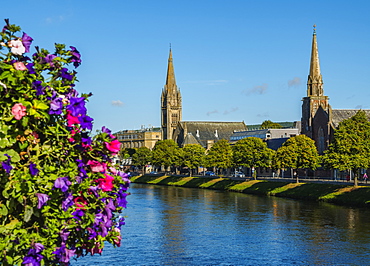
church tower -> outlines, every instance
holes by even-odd
[[[176,84],[173,62],[172,57],[172,50],[170,49],[167,72],[166,83],[162,91],[161,100],[161,120],[162,134],[163,140],[168,139],[173,139],[173,134],[176,128],[178,122],[182,120],[182,100],[180,91]]]
[[[301,133],[306,135],[316,141],[316,145],[320,154],[328,147],[330,129],[330,123],[331,109],[328,96],[324,96],[323,83],[322,75],[321,75],[319,58],[316,31],[316,26],[314,25],[310,66],[307,85],[307,96],[302,99],[303,103],[302,106]]]

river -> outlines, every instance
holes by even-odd
[[[72,266],[139,265],[283,265],[370,265],[370,209],[344,207],[323,203],[300,201],[273,197],[257,196],[238,193],[211,190],[136,184],[132,184],[130,190],[131,194],[128,198],[128,207],[124,212],[126,223],[122,228],[122,244],[120,248],[114,248],[110,245],[106,245],[102,256],[98,255],[84,257],[72,262]]]

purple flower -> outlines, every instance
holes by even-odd
[[[58,98],[60,97],[53,99],[50,103],[50,107],[49,114],[53,114],[60,115],[62,113],[63,105],[62,98]]]
[[[25,52],[28,53],[30,48],[31,42],[32,44],[33,39],[25,33],[23,33],[23,35],[21,39],[22,39],[23,46],[25,47]]]
[[[70,99],[70,103],[67,107],[67,109],[71,111],[71,115],[77,117],[80,115],[86,115],[87,110],[85,106],[85,98],[83,97],[71,97]]]
[[[55,56],[57,55],[49,54],[45,57],[41,59],[42,63],[46,63],[50,64],[51,67],[55,67],[54,66],[53,60],[57,57]]]
[[[31,175],[34,176],[38,174],[39,172],[39,171],[36,166],[36,164],[30,163],[29,168]]]
[[[76,211],[72,213],[74,219],[78,220],[80,221],[82,216],[85,214],[83,210],[79,209],[77,210]]]
[[[69,185],[71,185],[71,183],[68,179],[68,177],[59,177],[61,178],[57,178],[54,183],[54,187],[57,188],[59,188],[63,191],[61,192],[66,192],[68,189]]]
[[[49,196],[45,194],[41,193],[36,193],[36,195],[38,198],[38,204],[37,208],[39,209],[43,208],[41,207],[47,204],[45,203],[49,200]]]
[[[55,254],[56,259],[60,262],[67,263],[69,262],[71,258],[75,255],[75,250],[71,250],[66,248],[65,244],[62,244],[61,247],[58,248],[52,253]]]
[[[92,130],[93,125],[92,124],[93,118],[90,117],[86,115],[83,115],[78,118],[80,122],[81,128],[84,129]]]
[[[70,233],[70,232],[65,230],[64,228],[60,233],[60,237],[62,241],[62,243],[65,243],[67,240]]]
[[[22,264],[26,264],[28,266],[37,266],[41,265],[40,263],[44,256],[39,253],[44,249],[44,246],[40,243],[35,243],[34,246],[34,248],[31,248],[28,253],[27,256],[24,257]]]
[[[62,68],[61,71],[60,71],[58,76],[63,78],[64,79],[68,79],[66,80],[72,81],[72,80],[74,76],[74,75],[69,73],[67,68]]]
[[[104,133],[111,134],[111,130],[107,128],[104,126],[102,128],[102,133]]]
[[[69,207],[70,207],[74,204],[73,201],[73,197],[72,193],[66,193],[65,198],[62,202],[62,207],[63,211],[67,211]]]
[[[38,80],[32,82],[32,89],[36,90],[36,95],[38,96],[44,94],[44,89],[46,88],[41,85],[43,83],[40,81],[36,81]]]
[[[81,56],[77,49],[75,47],[71,46],[70,45],[71,50],[72,51],[70,51],[72,55],[71,59],[71,63],[72,61],[74,66],[76,69],[81,63]]]
[[[29,74],[36,74],[36,73],[33,67],[34,65],[34,63],[29,63],[25,65],[27,66],[26,67],[28,70]]]
[[[10,161],[10,156],[7,154],[3,154],[9,158],[7,160],[2,162],[2,166],[5,171],[9,174],[13,167],[12,167],[10,163],[11,159]]]

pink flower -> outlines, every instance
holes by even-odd
[[[20,70],[23,71],[27,69],[23,62],[15,62],[13,65],[16,70]]]
[[[97,161],[93,161],[89,160],[86,164],[90,166],[92,172],[97,172],[95,173],[101,172],[105,172],[107,168],[106,164],[104,163],[102,163]]]
[[[110,176],[106,174],[104,174],[105,178],[102,178],[98,179],[99,186],[104,192],[111,191],[112,191],[113,187],[113,185],[114,177]]]
[[[75,198],[74,197],[74,202],[77,208],[76,208],[77,210],[82,209],[84,210],[86,206],[88,203],[84,197],[83,196],[79,196]]]
[[[115,154],[119,152],[120,151],[120,147],[121,143],[117,140],[113,140],[113,141],[109,143],[107,142],[105,142],[106,148],[110,151]]]
[[[119,233],[118,234],[117,238],[113,240],[114,244],[118,247],[120,247],[122,238],[120,231],[120,229],[116,227],[112,230]]]
[[[22,105],[24,104],[19,103],[15,104],[12,108],[12,111],[11,111],[14,116],[16,120],[20,120],[22,117],[26,115],[26,107]]]
[[[26,49],[23,44],[21,40],[11,40],[8,44],[9,47],[11,47],[11,52],[15,55],[23,55],[21,54],[25,53]]]
[[[67,114],[67,123],[70,128],[73,124],[80,124],[78,117],[72,116],[69,111]]]

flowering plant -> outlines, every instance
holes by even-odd
[[[0,196],[0,260],[3,265],[68,265],[72,257],[103,252],[105,240],[116,246],[120,245],[120,229],[125,220],[119,214],[126,205],[126,199],[129,182],[128,175],[119,171],[113,166],[111,157],[119,151],[119,143],[107,128],[103,127],[99,134],[91,137],[92,123],[93,119],[87,115],[85,104],[91,94],[80,94],[75,90],[76,74],[75,70],[81,63],[81,55],[75,47],[56,44],[54,53],[35,47],[36,51],[32,56],[28,55],[33,39],[25,33],[19,37],[20,27],[13,25],[6,19],[6,24],[0,33]]]

